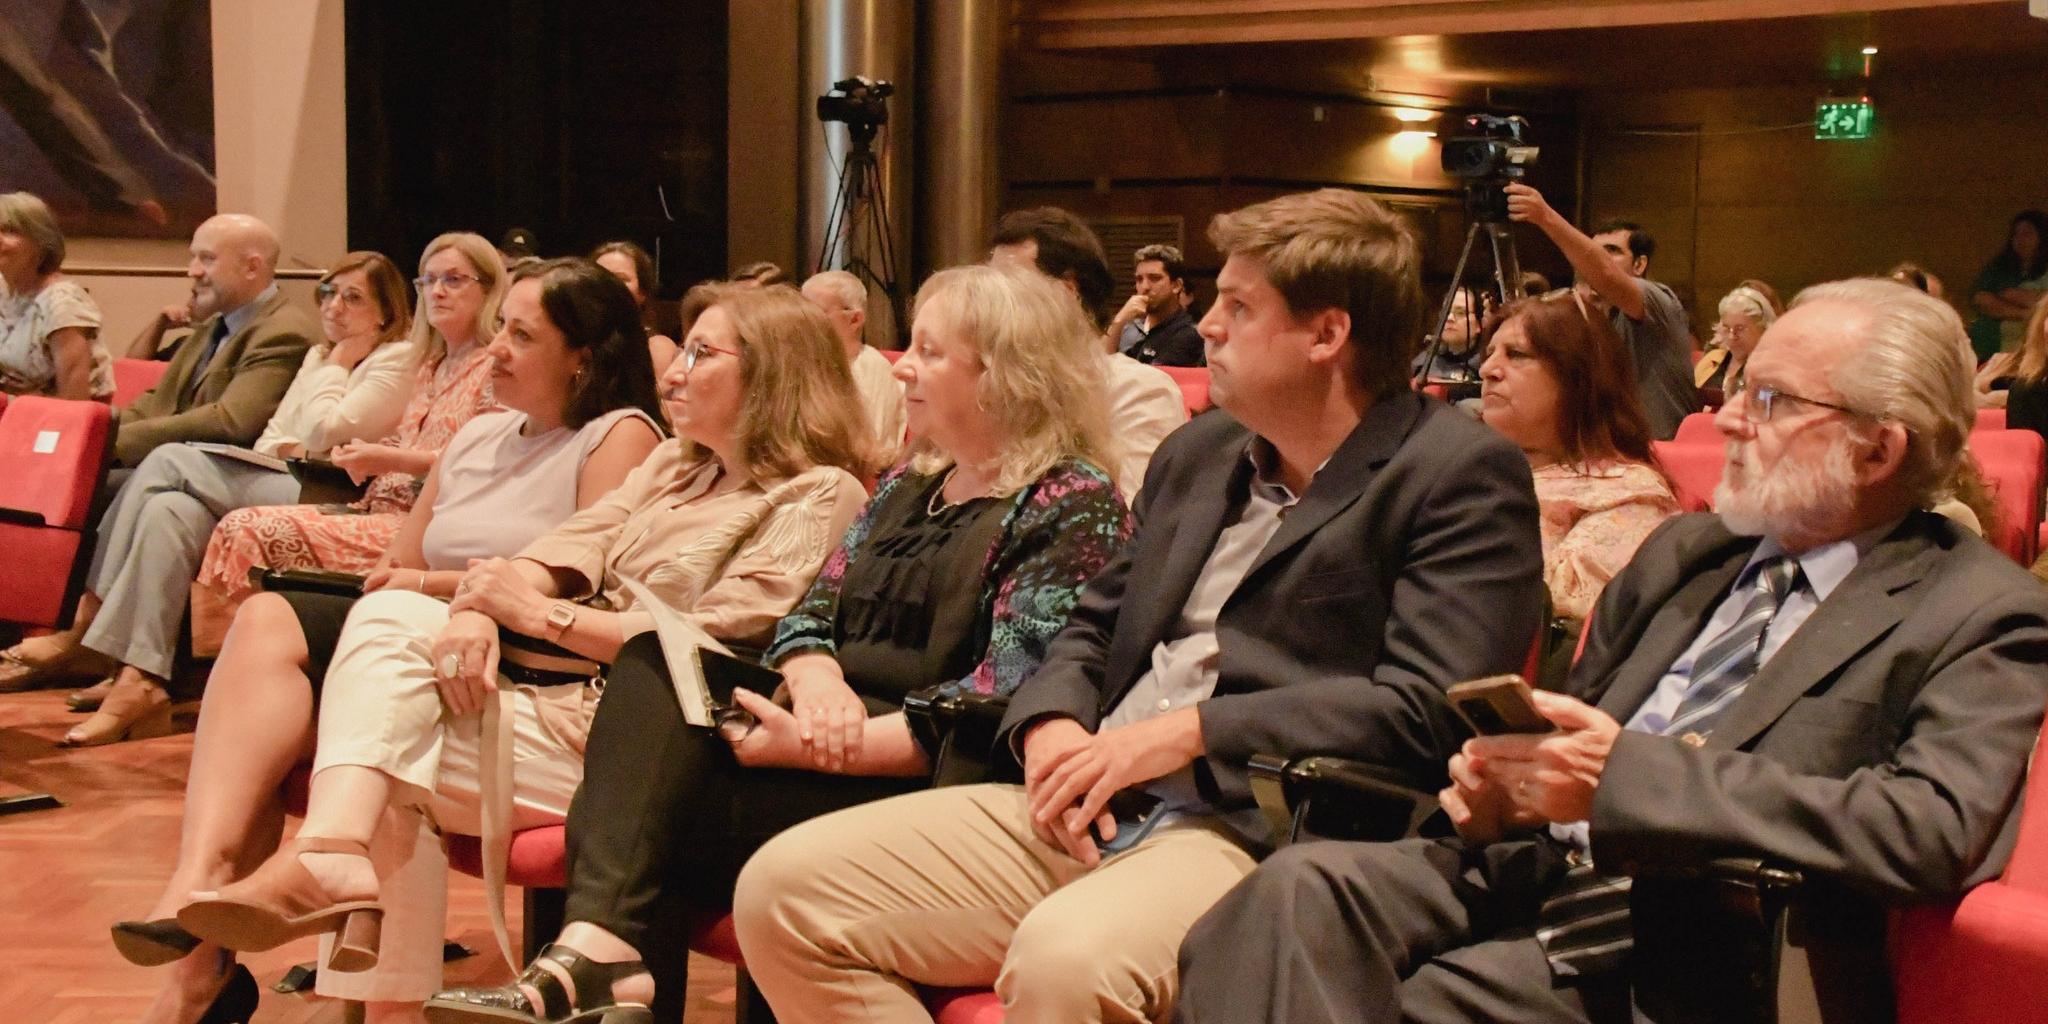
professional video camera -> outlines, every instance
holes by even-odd
[[[855,76],[833,83],[828,92],[816,100],[817,117],[823,122],[840,122],[847,125],[857,146],[863,146],[872,141],[877,129],[889,120],[887,100],[896,90],[890,82]]]
[[[1459,134],[1446,139],[1441,146],[1441,169],[1448,175],[1465,181],[1469,208],[1477,219],[1490,222],[1506,221],[1508,214],[1504,185],[1523,178],[1538,156],[1538,147],[1524,143],[1524,132],[1529,123],[1522,117],[1473,113],[1463,119]]]

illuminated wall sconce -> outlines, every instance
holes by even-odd
[[[1422,108],[1406,107],[1393,107],[1390,112],[1396,119],[1405,123],[1420,123],[1433,121],[1439,118],[1439,112]]]

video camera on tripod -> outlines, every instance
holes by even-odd
[[[816,112],[820,121],[847,124],[856,148],[864,148],[873,140],[878,129],[889,121],[887,100],[896,91],[891,82],[854,76],[831,84],[829,91],[816,99]]]
[[[1430,383],[1429,374],[1443,346],[1443,337],[1458,291],[1469,286],[1475,294],[1488,292],[1503,304],[1521,297],[1519,262],[1508,223],[1507,184],[1523,179],[1538,157],[1538,147],[1527,144],[1523,135],[1530,125],[1523,117],[1473,113],[1462,118],[1459,132],[1442,143],[1440,160],[1443,173],[1464,183],[1465,205],[1470,225],[1447,292],[1428,338],[1428,345],[1415,373],[1416,384]],[[1482,230],[1487,234],[1494,259],[1492,282],[1465,280],[1470,256]],[[1477,320],[1481,312],[1475,308],[1466,314]],[[1476,334],[1477,322],[1470,326]]]

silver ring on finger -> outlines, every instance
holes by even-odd
[[[461,674],[462,660],[460,653],[448,652],[442,657],[438,665],[438,675],[444,679],[453,679]]]

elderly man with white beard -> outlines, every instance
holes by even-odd
[[[1817,894],[1811,927],[1862,980],[1857,994],[1884,1002],[1884,907],[1951,896],[2000,872],[2012,848],[2026,760],[2048,698],[2048,590],[1980,540],[1923,508],[1951,484],[1973,416],[1967,337],[1951,308],[1897,283],[1862,278],[1809,288],[1765,334],[1716,419],[1729,454],[1714,513],[1675,518],[1650,537],[1595,607],[1586,648],[1563,693],[1534,695],[1552,733],[1474,737],[1452,761],[1441,803],[1457,835],[1381,844],[1318,842],[1292,846],[1269,859],[1197,924],[1182,947],[1180,1021],[1584,1021],[1620,1007],[1645,1021],[1699,1020],[1729,988],[1702,974],[1683,980],[1641,970],[1632,896],[1699,873],[1711,858],[1752,855],[1799,868]]]

